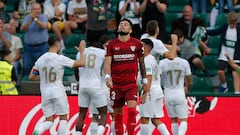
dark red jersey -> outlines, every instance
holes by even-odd
[[[118,88],[122,88],[134,86],[137,86],[138,66],[138,59],[139,57],[143,57],[143,45],[142,45],[140,40],[134,38],[130,38],[128,41],[124,42],[121,41],[117,38],[113,40],[108,43],[107,47],[107,51],[106,56],[110,56],[112,57],[111,70],[111,75],[113,82],[114,87]]]

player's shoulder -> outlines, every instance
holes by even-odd
[[[189,64],[187,60],[179,57],[178,57],[175,59],[183,64]]]

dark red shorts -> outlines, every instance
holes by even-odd
[[[121,89],[123,88],[114,88],[110,89],[110,96],[113,108],[119,108],[124,106],[126,101],[130,100],[134,100],[137,101],[138,97],[138,87],[136,86],[134,87],[130,87],[126,89],[127,88]]]

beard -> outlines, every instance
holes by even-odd
[[[120,36],[124,36],[129,34],[129,32],[118,31],[118,33]]]

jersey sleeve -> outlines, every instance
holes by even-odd
[[[138,57],[143,57],[144,55],[144,49],[143,45],[139,40],[138,45],[137,53]]]
[[[106,55],[104,56],[112,56],[113,54],[112,55],[113,50],[112,52],[113,45],[112,42],[109,42],[107,46],[106,47]]]
[[[190,63],[189,65],[188,61],[184,60],[185,66],[185,71],[186,69],[185,73],[186,71],[186,76],[193,74],[191,72]]]
[[[75,61],[65,56],[61,55],[60,56],[60,63],[58,64],[60,64],[67,67],[73,67],[73,65]]]
[[[144,61],[145,63],[146,75],[152,75],[153,70],[152,72],[152,70],[151,61],[147,58],[145,56]]]

